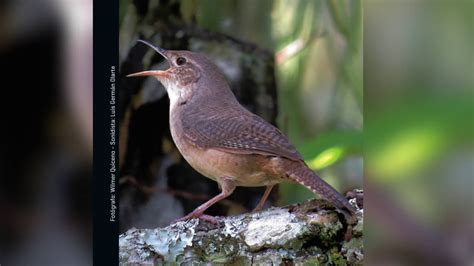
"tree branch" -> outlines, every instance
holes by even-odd
[[[356,216],[351,217],[330,207],[325,200],[311,200],[300,204],[279,208],[272,208],[259,213],[250,213],[229,217],[219,217],[219,224],[215,225],[196,219],[185,222],[178,222],[164,228],[150,229],[131,229],[120,236],[119,244],[120,248],[120,264],[126,264],[153,265],[172,262],[183,263],[221,263],[237,265],[279,265],[283,263],[303,264],[360,265],[363,261],[363,243],[362,239],[363,215],[363,209],[359,210]],[[363,191],[357,190],[352,196],[362,197]],[[350,202],[356,202],[355,198]]]

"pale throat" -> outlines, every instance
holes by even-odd
[[[183,88],[177,84],[171,83],[172,84],[168,83],[169,84],[164,84],[168,94],[170,101],[170,107],[173,108],[177,105],[185,103],[191,98],[192,94],[192,88]]]

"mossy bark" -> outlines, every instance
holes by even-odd
[[[219,217],[219,224],[212,224],[196,219],[185,222],[177,222],[164,228],[150,229],[131,229],[120,236],[120,264],[157,265],[173,263],[185,265],[199,265],[204,263],[234,265],[361,265],[363,261],[363,209],[360,209],[354,217],[333,209],[323,200],[311,200],[301,204],[278,208],[272,208],[259,213],[250,213],[229,217]]]

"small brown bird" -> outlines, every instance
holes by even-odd
[[[180,220],[199,218],[216,222],[214,217],[203,214],[210,206],[231,195],[236,186],[252,187],[267,186],[264,194],[254,211],[261,210],[274,185],[284,181],[297,182],[328,200],[337,207],[355,213],[355,208],[340,194],[311,170],[305,163],[302,157],[278,129],[240,105],[230,88],[224,76],[216,65],[202,54],[186,51],[177,51],[165,50],[140,40],[160,54],[168,61],[170,68],[164,71],[157,70],[145,71],[128,75],[128,77],[153,76],[164,85],[170,100],[170,128],[173,140],[184,158],[195,170],[218,183],[221,189],[221,193],[200,206]]]

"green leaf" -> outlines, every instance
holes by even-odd
[[[362,154],[362,132],[358,131],[346,131],[340,132],[328,132],[306,142],[301,146],[298,149],[310,167],[314,170],[320,170],[330,166],[342,159],[347,155],[352,154]]]

